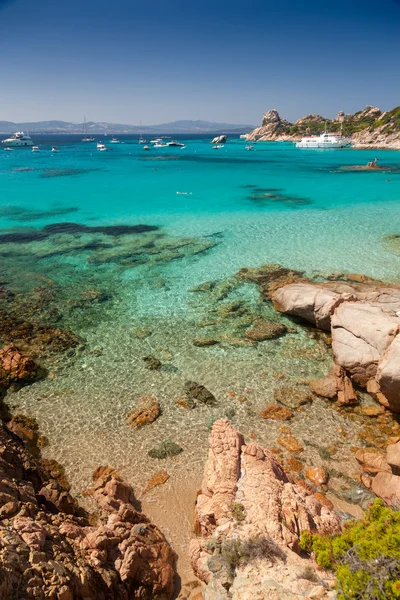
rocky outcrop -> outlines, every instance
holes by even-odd
[[[247,138],[248,141],[268,141],[282,139],[289,133],[290,123],[284,119],[282,119],[276,109],[272,109],[264,113],[262,120],[262,126],[252,131]]]
[[[247,598],[234,590],[246,569],[253,568],[253,585],[259,577],[272,580],[278,576],[274,570],[275,561],[279,562],[281,573],[290,565],[289,571],[297,583],[293,583],[289,575],[277,585],[285,588],[289,598],[298,598],[297,592],[307,583],[300,584],[300,565],[304,569],[304,559],[298,560],[296,553],[301,532],[307,530],[328,534],[340,531],[340,522],[336,514],[319,501],[315,495],[305,487],[292,482],[272,454],[255,443],[245,444],[242,436],[224,419],[214,424],[211,436],[209,454],[205,469],[201,492],[198,496],[195,511],[195,532],[202,536],[191,541],[190,551],[193,567],[197,575],[207,583],[210,591],[206,598]],[[237,544],[242,545],[245,560],[229,566],[225,564],[227,551]],[[282,595],[265,597],[287,597]],[[219,592],[219,596],[211,592]]]
[[[361,283],[352,283],[336,281],[316,284],[302,281],[284,285],[272,293],[272,301],[277,310],[301,318],[319,328],[331,331],[333,356],[336,366],[324,380],[311,383],[311,389],[319,395],[334,399],[336,394],[342,404],[356,403],[357,399],[348,377],[357,385],[367,389],[376,400],[394,412],[400,412],[400,288],[381,285],[377,282],[360,279]]]
[[[132,488],[126,484],[110,469],[97,473],[93,489],[88,492],[96,503],[98,514],[89,519],[69,493],[65,478],[55,479],[53,475],[61,470],[51,461],[41,463],[26,451],[20,439],[3,425],[0,429],[0,597],[18,600],[40,599],[69,600],[120,600],[129,598],[166,600],[172,597],[174,582],[174,554],[160,531],[141,513],[137,510]],[[52,472],[47,471],[42,464],[47,464]]]
[[[15,345],[10,344],[3,347],[0,351],[0,391],[8,389],[13,384],[22,385],[33,381],[40,375],[40,369],[33,359],[22,354]]]
[[[400,505],[400,442],[388,445],[385,454],[375,449],[361,449],[356,452],[356,458],[362,467],[364,473],[375,474],[375,476],[372,480],[371,488],[374,493],[381,498],[388,504],[396,508]]]
[[[262,126],[255,129],[250,133],[247,139],[253,141],[296,141],[305,135],[318,134],[326,130],[332,132],[338,131],[343,127],[344,134],[351,136],[352,146],[356,148],[377,148],[400,149],[400,107],[396,107],[390,111],[382,112],[378,107],[368,106],[363,110],[350,115],[340,111],[334,120],[315,114],[306,115],[293,123],[281,118],[278,112],[274,109],[270,110],[263,115]]]
[[[211,143],[218,144],[222,143],[226,143],[227,139],[227,136],[225,135],[219,135],[221,136],[214,137]]]

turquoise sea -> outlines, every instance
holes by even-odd
[[[120,135],[121,144],[109,144],[109,138],[102,138],[111,151],[98,152],[95,143],[82,143],[79,136],[35,136],[38,154],[28,150],[0,151],[0,284],[15,292],[22,318],[72,330],[85,342],[62,359],[48,359],[49,377],[11,395],[11,404],[21,412],[34,416],[50,442],[44,453],[64,463],[75,494],[89,485],[91,472],[100,464],[110,464],[134,485],[138,497],[150,475],[163,467],[171,476],[166,484],[141,498],[145,511],[153,517],[182,555],[190,535],[191,508],[195,492],[200,486],[211,420],[227,415],[244,434],[253,436],[270,447],[277,439],[279,423],[262,421],[258,414],[281,384],[294,385],[326,374],[331,360],[326,347],[307,330],[292,323],[261,301],[258,288],[233,278],[240,268],[272,263],[306,271],[310,275],[338,272],[364,273],[380,279],[400,280],[400,254],[384,236],[400,233],[400,152],[377,150],[299,150],[289,143],[258,143],[248,152],[244,140],[230,138],[223,148],[214,151],[209,137],[176,136],[185,142],[186,148],[153,148],[147,152],[136,141]],[[297,437],[314,441],[306,446],[302,460],[313,465],[318,457],[314,446],[336,441],[338,426],[348,429],[349,444],[341,449],[337,467],[349,472],[357,470],[349,447],[354,426],[317,399],[290,423]],[[133,430],[126,424],[125,413],[134,407],[139,394],[154,394],[161,403],[162,417],[140,430]],[[254,345],[243,343],[244,330],[260,317],[278,320],[291,327],[289,335]],[[188,379],[205,385],[216,396],[216,405],[185,409],[178,403]],[[149,449],[169,438],[184,448],[180,455],[162,461],[148,457]],[[346,169],[377,158],[384,169],[375,172]],[[207,347],[193,345],[193,339],[209,337],[219,342]],[[160,360],[160,369],[149,370],[148,356]],[[198,285],[211,281],[206,291],[193,291]],[[151,227],[135,230],[128,227],[140,224]],[[60,152],[51,153],[53,143]]]

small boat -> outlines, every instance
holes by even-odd
[[[13,148],[5,147],[4,150],[7,151],[14,151],[14,149]]]
[[[57,152],[59,151],[57,146],[52,146],[52,152]]]
[[[161,142],[162,143],[157,143],[153,144],[153,147],[156,148],[166,147],[167,145]]]
[[[84,136],[81,141],[84,142],[94,142],[95,140],[96,139],[92,137],[87,134],[86,115],[84,118],[83,132]]]
[[[113,137],[110,141],[110,143],[117,144],[121,143],[120,142],[117,138]]]
[[[166,144],[167,146],[176,147],[182,147],[185,145],[175,140],[172,140]]]
[[[3,139],[1,143],[6,145],[8,147],[33,147],[33,142],[29,135],[21,131],[14,133],[11,137],[4,140]]]
[[[224,148],[224,145],[216,145],[211,147],[213,148],[211,149],[219,149]]]
[[[156,138],[158,139],[151,140],[150,143],[153,144],[158,144],[163,143],[163,142],[162,138]]]
[[[100,142],[98,142],[97,145],[97,149],[100,151],[106,151],[108,150],[104,143]]]
[[[143,150],[150,150],[151,148],[149,146],[145,145],[143,148]]]
[[[141,135],[138,142],[140,144],[145,144],[146,142],[146,141]]]
[[[38,152],[40,151],[39,147],[35,146],[32,147],[32,152]]]

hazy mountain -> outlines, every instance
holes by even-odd
[[[103,134],[106,132],[111,134],[150,133],[206,133],[210,132],[215,133],[237,133],[248,132],[255,127],[251,125],[220,123],[211,122],[200,120],[178,120],[178,121],[149,126],[144,126],[111,123],[103,122],[86,122],[86,132],[92,134]],[[17,123],[6,121],[0,121],[0,132],[5,133],[10,133],[19,130],[27,131],[30,133],[59,133],[82,134],[84,129],[84,123],[74,123],[56,120],[46,121]]]

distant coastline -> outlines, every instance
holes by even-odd
[[[254,125],[235,124],[211,122],[199,120],[182,120],[154,125],[139,125],[119,124],[104,122],[96,122],[88,121],[86,124],[52,120],[50,121],[28,122],[19,123],[8,121],[0,121],[0,134],[8,134],[18,130],[28,131],[37,134],[82,134],[85,129],[88,134],[96,134],[100,135],[111,134],[160,134],[164,133],[168,134],[189,133],[223,133],[227,134],[242,133],[247,133],[254,129]]]

